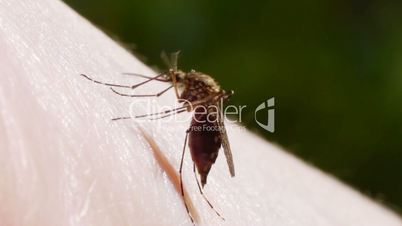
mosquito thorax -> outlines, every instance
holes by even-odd
[[[194,70],[190,70],[192,71],[186,73],[181,81],[179,82],[181,86],[181,93],[180,97],[185,100],[192,101],[199,100],[206,97],[220,92],[220,87],[216,81],[210,76],[201,72],[198,72]]]

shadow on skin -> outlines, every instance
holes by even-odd
[[[180,183],[179,175],[177,171],[168,160],[164,155],[154,140],[141,128],[138,129],[140,130],[142,135],[148,143],[149,144],[151,148],[155,158],[160,166],[166,173],[169,179],[172,183],[174,186],[176,191],[181,198],[182,196],[183,202],[183,206],[185,201],[186,202],[188,206],[191,217],[192,216],[195,223],[199,223],[200,221],[198,213],[189,196],[185,188],[183,188],[184,194],[184,198],[181,194]]]

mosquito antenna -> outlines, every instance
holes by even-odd
[[[148,76],[136,73],[123,73],[121,74],[126,75],[135,76],[143,78],[151,79],[153,78],[152,76]],[[169,82],[169,80],[167,79],[156,78],[153,80],[164,82]]]
[[[127,94],[121,93],[112,88],[110,88],[113,92],[121,96],[130,97],[158,97],[165,93],[166,92],[174,86],[172,85],[158,93],[154,94],[136,94],[130,95],[132,94]]]

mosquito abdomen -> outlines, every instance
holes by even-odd
[[[193,162],[195,163],[198,173],[200,174],[202,187],[207,183],[207,177],[213,163],[214,164],[218,155],[219,150],[221,146],[221,140],[220,133],[217,126],[215,122],[209,122],[206,118],[207,114],[198,114],[196,112],[192,120],[190,129],[189,134],[189,146]]]

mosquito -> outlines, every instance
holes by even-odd
[[[114,121],[118,120],[158,116],[160,118],[166,117],[184,112],[193,112],[193,116],[189,127],[186,131],[179,169],[181,194],[183,198],[186,210],[193,224],[195,224],[185,200],[184,193],[182,176],[183,170],[183,164],[187,143],[189,147],[193,163],[193,170],[200,193],[208,204],[220,218],[224,220],[220,213],[216,211],[211,203],[204,194],[203,189],[207,182],[207,178],[212,166],[217,159],[220,148],[222,147],[226,158],[231,177],[235,177],[235,172],[232,154],[224,122],[224,118],[222,112],[222,103],[228,100],[229,97],[233,95],[234,91],[226,91],[220,88],[219,84],[209,75],[193,70],[187,73],[177,69],[177,61],[179,52],[173,53],[169,57],[163,52],[161,56],[164,61],[170,67],[168,71],[159,74],[153,77],[134,73],[122,73],[148,79],[135,85],[126,85],[107,83],[95,80],[84,74],[80,75],[93,82],[110,87],[111,90],[118,95],[128,97],[158,97],[173,88],[178,101],[183,106],[157,113],[134,116],[113,118]],[[152,81],[156,81],[170,83],[169,87],[155,94],[127,94],[117,91],[116,88],[134,89]],[[198,172],[201,182],[199,182],[196,171]]]

